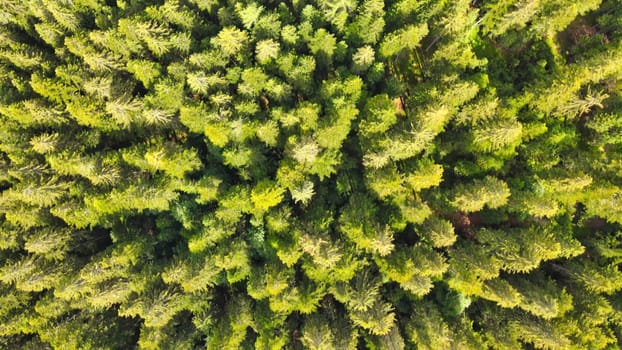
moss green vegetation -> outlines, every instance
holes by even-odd
[[[5,349],[500,349],[620,349],[622,339],[622,0],[84,0],[0,0],[0,348]]]

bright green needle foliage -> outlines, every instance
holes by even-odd
[[[387,34],[380,46],[379,52],[382,56],[387,57],[393,56],[399,53],[403,50],[416,48],[422,39],[430,32],[426,24],[416,27],[411,25],[403,29]]]
[[[259,213],[264,212],[269,209],[280,204],[283,198],[284,189],[279,187],[273,183],[264,180],[256,185],[254,189],[251,192],[251,201]]]
[[[216,37],[212,40],[216,48],[220,49],[226,55],[234,55],[240,52],[244,47],[248,41],[248,36],[247,32],[241,30],[234,27],[226,27],[221,30]]]
[[[0,349],[344,349],[467,349],[619,349],[622,343],[622,6],[621,0],[158,0],[2,0],[0,10]]]
[[[256,57],[259,63],[266,63],[273,59],[277,58],[280,50],[279,43],[271,39],[267,39],[269,40],[264,40],[257,43],[256,50]]]
[[[500,207],[506,204],[510,195],[509,187],[501,180],[491,177],[487,177],[482,180],[475,180],[474,182],[458,186],[454,198],[451,203],[455,207],[465,212],[470,212],[479,211],[486,206],[491,209]]]

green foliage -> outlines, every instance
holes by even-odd
[[[453,225],[449,221],[435,217],[431,217],[425,221],[420,230],[422,237],[429,241],[434,247],[444,247],[451,246],[457,239]]]
[[[258,212],[263,212],[277,205],[282,201],[284,189],[276,186],[274,184],[267,181],[263,181],[251,190],[251,201]]]
[[[375,57],[375,52],[373,48],[368,45],[360,47],[352,57],[354,65],[353,68],[356,71],[363,71],[367,69],[374,63]]]
[[[356,44],[360,43],[369,44],[376,44],[380,39],[385,25],[384,12],[384,1],[372,0],[360,2],[357,13],[350,24],[348,25],[347,34],[349,37],[349,42]]]
[[[380,46],[379,53],[385,57],[390,57],[399,53],[403,50],[409,49],[412,50],[419,46],[421,41],[429,32],[427,25],[414,26],[410,25],[403,29],[387,34]]]
[[[248,41],[248,36],[246,32],[233,27],[227,27],[222,29],[216,37],[212,39],[212,43],[220,50],[226,55],[230,56],[238,53],[244,48]]]
[[[268,40],[263,40],[257,43],[256,50],[256,57],[259,63],[266,63],[272,60],[277,58],[280,50],[279,43],[271,39],[266,39]]]
[[[309,48],[314,55],[323,54],[330,58],[334,55],[336,48],[336,40],[333,34],[327,32],[324,28],[318,30],[311,39],[310,37]]]
[[[622,252],[620,246],[622,227],[622,5],[619,0],[318,0],[314,1],[120,0],[0,0],[0,329],[0,348],[12,349],[504,349],[615,349],[622,343]]]
[[[461,184],[455,189],[455,193],[451,202],[451,205],[465,212],[472,212],[481,210],[486,206],[491,209],[497,208],[506,204],[510,195],[510,190],[506,183],[501,180],[488,176],[483,179],[479,179],[467,184]]]
[[[132,73],[138,80],[142,82],[145,87],[149,87],[160,75],[160,67],[158,63],[146,60],[133,60],[127,62],[127,68],[128,72]]]

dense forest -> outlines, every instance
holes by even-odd
[[[620,349],[622,338],[622,0],[0,0],[0,349],[27,349]]]

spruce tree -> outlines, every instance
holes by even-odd
[[[104,349],[615,349],[622,343],[622,275],[620,271],[622,230],[622,3],[618,0],[395,0],[235,1],[213,0],[110,1],[6,0],[0,2],[0,301],[0,349]]]

